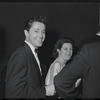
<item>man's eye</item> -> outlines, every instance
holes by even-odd
[[[37,29],[35,32],[38,33]]]

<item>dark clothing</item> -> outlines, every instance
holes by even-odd
[[[56,89],[57,93],[61,96],[59,97],[66,98],[77,98],[80,93],[79,92],[77,88],[75,88],[75,83],[78,78],[82,78],[82,98],[100,98],[100,42],[94,42],[96,43],[92,43],[84,45],[81,50],[74,58],[72,62],[63,68],[61,72],[54,78],[54,82]]]
[[[6,98],[45,98],[46,92],[43,82],[43,81],[42,77],[40,73],[39,67],[35,58],[29,46],[25,43],[24,44],[24,45],[17,49],[10,58],[7,66],[6,83],[6,95],[5,93]]]
[[[84,46],[82,45],[90,43],[99,42],[100,40],[100,36],[96,35],[95,35],[90,38],[83,41],[80,45],[80,46]]]

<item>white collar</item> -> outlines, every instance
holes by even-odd
[[[31,49],[33,54],[35,55],[35,50],[34,52],[35,48],[35,47],[29,43],[29,42],[25,40],[25,43],[27,43]]]

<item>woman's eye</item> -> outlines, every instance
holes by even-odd
[[[63,50],[68,50],[68,48],[67,48]]]

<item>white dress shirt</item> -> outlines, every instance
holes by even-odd
[[[25,43],[27,43],[31,49],[33,54],[34,55],[39,67],[41,75],[42,75],[42,73],[40,65],[40,61],[39,61],[37,53],[35,51],[35,47],[30,44],[30,43],[25,40]]]

